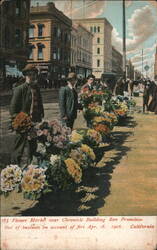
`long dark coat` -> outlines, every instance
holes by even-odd
[[[11,101],[10,110],[10,114],[12,119],[15,118],[18,113],[23,112],[27,113],[29,116],[32,102],[32,94],[30,86],[28,83],[24,83],[14,89],[13,96]],[[14,164],[18,164],[20,165],[24,150],[27,144],[27,163],[29,164],[31,161],[34,154],[36,150],[37,145],[35,140],[29,141],[27,139],[27,133],[24,134],[16,133],[13,150],[12,152],[11,159],[11,163]],[[42,99],[39,88],[37,88],[36,91],[38,107],[35,115],[35,119],[34,122],[40,122],[44,116],[44,110],[43,106]]]
[[[72,89],[68,86],[64,87],[61,87],[59,93],[59,101],[60,115],[63,123],[64,121],[63,117],[67,117],[68,119],[66,123],[66,125],[72,128],[73,126],[74,121],[77,117],[78,101],[78,95],[76,91],[77,90]]]

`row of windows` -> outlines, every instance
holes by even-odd
[[[65,51],[61,48],[53,48],[53,60],[62,60],[70,62],[68,61],[70,61],[70,57],[68,52],[63,52]],[[45,45],[39,43],[38,45],[37,43],[37,56],[38,60],[43,60],[44,58],[44,50],[43,50],[45,47]],[[34,56],[34,50],[35,46],[29,46],[29,59],[32,60],[33,60]]]
[[[78,61],[83,61],[81,62],[87,63],[85,62],[89,63],[91,59],[91,56],[86,54],[87,53],[82,52],[78,50],[77,53],[77,57]]]
[[[97,26],[91,26],[90,29],[91,32],[94,33],[92,32],[97,33],[98,32],[99,34],[100,30],[100,26],[95,27]]]
[[[61,60],[65,61],[70,62],[70,57],[69,53],[64,50],[61,48],[55,48],[54,46],[53,51],[53,59],[56,60]]]
[[[53,30],[53,37],[59,39],[65,43],[66,44],[68,42],[70,42],[70,34],[66,33],[62,33],[64,32],[59,28],[61,27],[54,27]],[[38,37],[43,37],[44,29],[44,24],[39,24],[37,25],[38,29]],[[31,25],[29,29],[29,38],[34,38],[34,35],[35,25]]]
[[[42,37],[43,35],[43,29],[44,25],[42,24],[38,24],[38,37]],[[29,38],[34,38],[34,30],[35,26],[33,25],[31,25],[29,29]]]
[[[39,60],[43,60],[44,58],[43,48],[44,48],[46,47],[42,44],[38,44],[37,52],[37,56]],[[29,49],[29,59],[32,60],[33,60],[34,56],[34,49],[35,47],[34,46],[30,46]]]
[[[67,53],[67,52],[63,54],[63,50],[60,48],[53,48],[53,59],[56,60],[60,60],[64,59],[64,61],[68,61],[69,62],[70,60],[69,53]],[[86,53],[81,53],[81,51],[78,51],[77,53],[77,57],[78,61],[81,61],[85,63],[85,62],[89,63],[91,59],[91,56],[84,54]],[[37,56],[39,60],[40,60],[44,59],[43,48],[45,47],[41,44],[39,44],[38,47]],[[34,55],[33,51],[34,47],[30,47],[29,50],[29,59],[32,60],[33,60]],[[74,51],[71,55],[72,63],[76,61],[76,54]],[[97,59],[97,67],[100,67],[100,59]]]

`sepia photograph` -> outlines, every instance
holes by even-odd
[[[90,235],[86,239],[90,246],[81,249],[106,250],[157,250],[157,242],[154,237],[157,232],[157,0],[0,0],[0,127],[0,198],[1,232],[9,234],[14,226],[14,235],[24,232],[29,229],[29,235],[36,230],[38,240],[42,234],[41,222],[47,225],[48,234],[55,229],[54,239],[57,243],[57,233],[74,229],[82,235],[93,230],[103,236],[102,228],[107,227],[108,233],[112,230],[118,234],[127,227],[126,232],[133,230],[135,239],[140,233],[150,236],[151,240],[145,243],[144,247],[131,248],[127,245],[102,245],[90,245]],[[42,249],[63,250],[78,250],[66,245],[55,248],[49,245],[43,247],[35,245],[28,248],[26,238],[23,242],[24,248],[15,247],[15,242],[8,246],[10,241],[2,236],[2,250]]]

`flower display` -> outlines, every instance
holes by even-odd
[[[20,168],[19,169],[18,165],[9,165],[1,171],[1,191],[5,193],[9,192],[15,189],[16,186],[21,182],[22,176],[22,172]]]
[[[60,122],[57,120],[54,120],[50,121],[44,121],[40,123],[35,126],[36,132],[37,143],[42,143],[45,148],[46,152],[47,153],[60,152],[60,151],[65,149],[67,146],[70,140],[71,129],[65,126],[62,126],[61,122]]]
[[[82,144],[80,149],[82,150],[80,151],[87,153],[93,161],[94,160],[95,160],[96,157],[93,151],[88,145],[84,144]]]
[[[98,144],[102,142],[102,138],[100,133],[94,129],[88,129],[87,132],[86,136],[87,136],[93,140]]]
[[[32,124],[31,119],[29,115],[23,112],[20,112],[14,119],[12,123],[12,126],[14,130],[20,133],[25,133],[29,131],[33,125],[33,122]]]
[[[110,128],[106,125],[100,124],[96,124],[94,127],[95,130],[99,132],[103,135],[106,135],[110,133]]]
[[[64,162],[65,162],[67,169],[68,172],[72,177],[76,183],[80,183],[82,179],[82,171],[79,165],[71,158],[67,158]]]
[[[71,139],[70,137],[71,141],[71,142],[75,143],[79,142],[83,139],[83,135],[79,133],[75,130],[73,130],[71,134]]]
[[[45,173],[46,169],[40,168],[36,165],[29,165],[27,169],[27,170],[24,171],[23,176],[21,183],[22,188],[24,192],[39,192],[44,188],[45,184],[46,177]]]
[[[109,90],[104,89],[100,90],[95,90],[89,91],[89,90],[85,88],[82,92],[80,96],[80,101],[84,108],[88,107],[89,104],[93,103],[97,103],[101,105],[103,101],[103,100],[107,100],[111,98],[111,94]]]

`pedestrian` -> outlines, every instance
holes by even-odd
[[[67,126],[68,127],[73,128],[74,122],[77,117],[78,103],[78,95],[76,90],[74,86],[75,86],[77,79],[76,73],[72,72],[68,74],[67,80],[67,84],[65,87],[61,87],[59,91],[59,102],[60,112],[62,124]]]
[[[157,116],[157,85],[154,85],[154,89],[152,99],[148,107],[148,111],[154,112]]]
[[[95,89],[95,76],[91,74],[89,76],[88,74],[87,81],[84,85],[83,85],[81,89],[81,93],[86,89],[91,91],[91,90]]]
[[[44,111],[41,94],[40,93],[40,89],[37,82],[38,72],[37,68],[32,65],[28,65],[23,69],[23,73],[25,77],[25,82],[19,86],[15,88],[13,94],[10,107],[10,113],[12,121],[14,120],[17,115],[21,112],[25,113],[31,117],[31,121],[35,123],[40,122],[44,116]],[[16,132],[16,138],[15,136],[14,146],[11,158],[12,163],[20,165],[24,150],[27,146],[28,152],[27,151],[28,156],[28,163],[30,163],[34,154],[36,150],[37,145],[35,140],[28,141],[27,137],[27,133],[23,134],[18,132]]]

